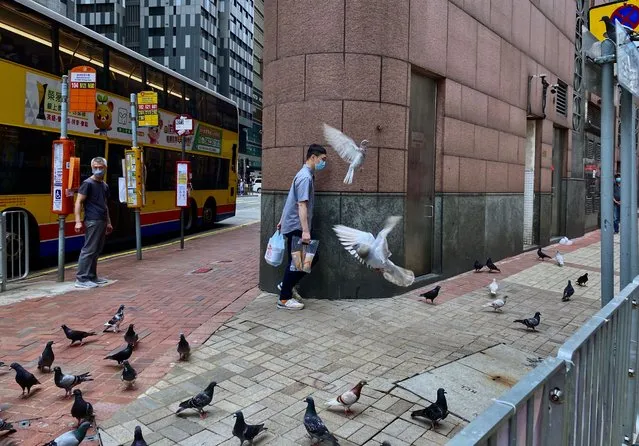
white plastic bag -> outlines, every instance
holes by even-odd
[[[267,263],[272,266],[276,267],[282,264],[284,255],[285,247],[285,240],[283,235],[278,231],[276,231],[269,240],[265,254],[264,258]]]

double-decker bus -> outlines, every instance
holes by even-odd
[[[75,141],[76,156],[81,158],[81,179],[91,176],[90,159],[100,155],[109,161],[106,176],[111,192],[109,207],[114,231],[106,243],[120,242],[135,236],[133,212],[118,197],[118,178],[123,176],[121,159],[131,144],[131,133],[129,95],[142,91],[158,92],[159,126],[138,129],[138,145],[143,148],[146,171],[146,204],[141,213],[142,237],[157,235],[179,230],[180,211],[175,205],[176,161],[181,159],[181,138],[174,132],[173,123],[176,116],[187,113],[193,117],[193,135],[186,137],[187,159],[191,162],[192,188],[189,207],[185,213],[185,227],[188,232],[210,227],[216,222],[235,215],[238,137],[238,109],[233,101],[30,0],[0,0],[0,87],[3,93],[0,108],[0,211],[19,209],[27,212],[31,259],[56,256],[58,244],[57,215],[51,212],[52,141],[59,139],[61,112],[61,76],[75,66],[88,65],[97,70],[96,109],[94,113],[70,113],[68,117],[68,137]],[[8,261],[24,258],[24,230],[8,227]],[[74,233],[74,223],[72,215],[66,220],[66,252],[80,251],[84,236]]]

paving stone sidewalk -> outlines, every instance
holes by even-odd
[[[539,359],[555,353],[560,345],[599,308],[599,232],[594,232],[574,241],[572,246],[548,247],[547,252],[553,255],[557,247],[565,254],[566,266],[560,268],[552,261],[539,262],[534,251],[498,262],[502,274],[467,273],[439,283],[443,290],[433,306],[418,297],[427,287],[394,298],[384,299],[328,301],[308,300],[302,312],[277,311],[276,296],[264,292],[229,320],[193,353],[189,363],[173,363],[168,373],[136,400],[107,420],[98,419],[103,445],[110,446],[130,444],[134,427],[141,424],[147,443],[155,445],[237,445],[237,439],[232,437],[233,411],[242,410],[249,424],[265,422],[269,430],[256,445],[310,445],[302,424],[306,396],[313,395],[321,416],[343,445],[378,445],[386,439],[394,446],[414,445],[419,446],[444,444],[468,422],[456,409],[464,404],[464,394],[448,392],[448,403],[451,414],[437,428],[410,418],[411,411],[429,404],[435,396],[436,388],[430,389],[431,400],[425,400],[397,385],[401,381],[502,344]],[[195,413],[174,414],[178,404],[203,389],[212,379],[218,382],[209,416],[202,421]],[[345,416],[342,411],[325,409],[323,402],[352,387],[360,379],[369,381],[360,400],[353,408],[355,415]],[[502,314],[482,306],[492,300],[486,287],[496,277],[500,284],[500,295],[508,294],[509,298]],[[569,279],[574,280],[585,271],[591,272],[588,287],[577,287],[572,302],[561,302],[562,291]],[[536,310],[543,314],[537,333],[529,331],[512,320],[532,316]],[[515,383],[505,382],[503,389]]]

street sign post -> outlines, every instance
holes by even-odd
[[[623,86],[630,93],[635,96],[639,96],[639,51],[634,43],[630,38],[629,32],[633,32],[628,28],[626,28],[617,21],[615,22],[617,49],[616,55],[617,65],[617,77],[619,84]]]
[[[181,160],[186,161],[186,137],[192,135],[193,131],[193,120],[191,116],[187,114],[183,114],[174,118],[173,126],[174,130],[181,138]],[[184,197],[186,201],[182,204],[177,205],[181,207],[180,218],[180,246],[182,250],[184,247],[184,216],[185,210],[189,207],[187,194]],[[178,185],[178,191],[179,189],[179,183]]]

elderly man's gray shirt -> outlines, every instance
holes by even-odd
[[[286,234],[296,230],[302,230],[302,226],[300,221],[298,207],[299,202],[307,201],[307,207],[308,227],[310,232],[313,213],[314,201],[314,195],[313,172],[308,166],[304,165],[295,176],[287,197],[284,207],[281,220],[281,233]]]

